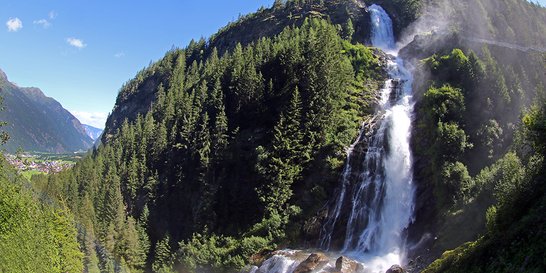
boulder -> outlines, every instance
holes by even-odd
[[[397,265],[392,265],[394,266],[390,266],[392,267],[385,272],[387,273],[406,273],[406,272],[401,266]]]
[[[313,253],[305,260],[300,263],[296,268],[293,273],[309,273],[317,270],[322,268],[323,266],[327,264],[329,259],[328,258],[325,254],[321,253]]]
[[[345,273],[352,273],[363,272],[364,268],[363,265],[355,261],[350,259],[343,256],[340,256],[336,261],[336,272]]]

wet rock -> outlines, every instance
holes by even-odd
[[[343,256],[340,256],[336,261],[336,272],[345,273],[353,273],[362,272],[365,270],[364,269],[363,265],[353,260],[347,258]]]
[[[410,260],[407,265],[405,265],[404,269],[409,273],[413,273],[420,272],[430,264],[432,262],[427,262],[420,256],[419,256],[414,259]]]
[[[401,266],[397,265],[392,265],[394,266],[390,266],[392,267],[385,272],[387,273],[406,273],[406,272]]]
[[[309,273],[322,268],[323,266],[327,264],[329,259],[328,258],[325,254],[319,253],[313,253],[305,260],[299,264],[296,268],[293,273]]]

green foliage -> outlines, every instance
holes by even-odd
[[[292,97],[286,111],[282,113],[279,122],[274,128],[274,134],[270,149],[267,152],[262,146],[258,147],[258,160],[257,167],[258,171],[266,181],[263,188],[258,191],[260,200],[264,205],[266,209],[265,218],[270,217],[271,214],[280,214],[282,226],[288,223],[288,218],[293,210],[288,202],[292,196],[291,184],[296,180],[300,178],[303,163],[308,159],[304,157],[303,136],[300,123],[302,119],[300,95],[297,88],[292,93]]]
[[[472,186],[472,180],[465,165],[460,162],[453,163],[449,162],[443,166],[442,171],[442,181],[446,184],[446,188],[448,192],[457,195],[453,199],[457,199],[466,192],[470,190]]]
[[[352,41],[355,30],[351,18],[349,18],[343,27],[343,37],[345,40]]]
[[[508,153],[489,168],[485,168],[475,179],[478,190],[478,195],[493,195],[496,200],[495,204],[489,207],[485,213],[487,233],[477,241],[465,244],[451,251],[446,251],[441,257],[426,268],[423,272],[429,273],[439,272],[541,272],[546,266],[544,259],[544,249],[546,245],[545,234],[541,228],[546,222],[544,211],[546,207],[546,188],[543,182],[546,176],[546,167],[544,163],[544,151],[536,148],[529,157],[525,166],[515,153]],[[524,117],[525,130],[529,130],[526,140],[534,147],[538,147],[546,136],[546,132],[539,127],[531,126],[546,120],[543,109],[535,108],[527,113]]]
[[[251,262],[250,257],[255,254],[266,249],[272,249],[271,242],[265,238],[254,236],[248,236],[241,239],[237,239],[230,237],[215,235],[194,234],[187,242],[180,242],[180,247],[177,253],[177,260],[187,271],[196,272],[236,272]]]
[[[486,219],[487,231],[493,233],[491,232],[495,232],[498,228],[497,229],[496,224],[497,208],[494,206],[492,206],[488,208],[486,212]]]
[[[76,228],[71,214],[65,209],[56,209],[46,205],[42,205],[38,199],[34,197],[33,192],[20,184],[25,181],[18,178],[12,181],[14,176],[6,173],[6,164],[2,158],[2,167],[0,177],[0,254],[0,272],[83,272],[82,256],[79,245],[76,239]]]
[[[441,159],[446,160],[458,160],[467,148],[473,146],[467,142],[467,137],[464,130],[460,129],[459,125],[451,122],[449,123],[438,122],[437,129],[437,137],[435,145],[437,146],[436,150]]]
[[[432,164],[426,170],[430,172],[431,182],[433,186],[439,209],[440,208],[453,204],[462,197],[470,184],[470,178],[465,164],[461,162],[464,154],[473,145],[469,141],[467,134],[462,128],[461,123],[466,109],[465,104],[465,99],[461,89],[450,86],[446,84],[439,88],[432,86],[425,93],[421,102],[421,106],[417,108],[419,118],[417,122],[418,131],[414,134],[416,139],[420,139],[417,150],[417,154],[421,153],[426,155]],[[438,173],[434,172],[438,169],[442,171]]]
[[[546,154],[546,140],[543,135],[546,135],[546,118],[544,118],[546,115],[546,107],[542,106],[542,107],[535,105],[524,115],[522,121],[525,126],[524,134],[531,143],[532,147],[539,153]]]
[[[242,268],[250,262],[250,256],[270,246],[270,241],[261,237],[250,236],[239,240],[229,237],[214,235],[209,235],[195,234],[186,242],[181,242],[177,254],[178,262],[184,266],[186,270],[193,272],[234,272]]]
[[[432,122],[437,121],[448,122],[461,120],[464,110],[465,112],[464,97],[461,90],[448,85],[445,85],[440,88],[431,88],[424,94],[424,106],[427,110],[427,116]]]
[[[148,270],[169,272],[180,266],[191,271],[206,267],[213,271],[238,269],[256,252],[299,237],[299,226],[329,197],[323,193],[332,189],[344,157],[343,150],[355,136],[362,118],[373,110],[373,92],[383,79],[379,58],[368,47],[351,44],[341,38],[336,27],[325,20],[306,19],[301,26],[288,27],[276,37],[265,37],[246,45],[238,44],[220,56],[215,48],[207,48],[205,42],[192,42],[186,49],[169,51],[163,59],[143,70],[120,91],[116,108],[128,106],[132,99],[154,92],[154,102],[133,118],[121,119],[116,131],[105,137],[105,143],[70,170],[47,178],[36,176],[36,186],[46,194],[60,200],[69,200],[68,204],[85,230],[79,237],[84,254],[85,270],[142,272]],[[319,183],[314,175],[322,176]]]
[[[7,142],[10,138],[9,134],[7,132],[3,131],[1,131],[0,134],[0,145],[7,143]],[[4,98],[2,97],[0,97],[0,111],[2,111],[4,110],[3,101],[4,103]],[[7,122],[3,121],[1,122],[0,123],[0,128],[7,125]]]
[[[504,132],[502,128],[496,120],[490,120],[483,124],[477,133],[478,136],[481,140],[481,145],[487,150],[488,158],[491,159],[495,157],[495,152],[501,148],[503,136],[503,132]]]
[[[483,47],[465,44],[465,49],[452,48],[453,44],[464,45],[465,34],[459,34],[447,44],[432,44],[428,54],[436,53],[422,62],[418,67],[415,78],[417,92],[427,91],[417,95],[416,122],[412,136],[414,156],[420,160],[416,162],[415,173],[417,179],[425,184],[430,198],[436,206],[427,210],[439,220],[432,223],[438,231],[438,238],[431,250],[435,255],[485,234],[484,238],[444,254],[443,258],[429,266],[428,272],[506,272],[523,270],[526,256],[536,264],[537,259],[533,249],[541,248],[541,244],[530,240],[540,240],[540,234],[534,233],[522,237],[521,232],[530,226],[523,215],[538,216],[531,213],[530,206],[543,193],[539,190],[536,197],[531,198],[529,181],[534,181],[530,169],[540,161],[534,153],[541,149],[536,146],[537,140],[531,141],[533,133],[524,128],[521,133],[514,133],[520,124],[521,112],[532,100],[544,79],[532,76],[535,69],[543,69],[544,65],[531,53],[524,53],[500,47]],[[514,135],[523,140],[516,146],[511,146]],[[528,203],[520,201],[522,195],[535,200]],[[461,233],[458,228],[465,225],[466,231]],[[529,272],[541,267],[529,266]],[[453,8],[458,9],[459,3],[454,3]],[[515,153],[510,151],[516,148],[520,150]],[[491,2],[488,0],[481,0],[476,2]],[[493,12],[500,12],[497,6]],[[508,233],[502,242],[500,238]],[[512,1],[504,1],[502,6]]]
[[[525,169],[520,160],[515,153],[511,152],[506,154],[503,158],[499,159],[496,163],[489,167],[484,168],[475,178],[475,186],[477,187],[476,191],[483,191],[479,194],[485,194],[494,197],[497,203],[502,204],[509,202],[509,198],[514,192],[521,185],[521,181],[525,175]]]
[[[166,235],[163,239],[157,242],[155,246],[154,256],[154,260],[152,264],[152,270],[155,272],[168,272],[172,268],[173,264],[173,258],[170,243],[170,236]]]

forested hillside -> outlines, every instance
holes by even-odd
[[[227,51],[233,51],[238,44],[244,47],[263,38],[270,38],[279,34],[288,26],[301,26],[307,18],[325,19],[334,25],[341,37],[347,40],[364,44],[369,44],[371,24],[366,6],[372,1],[334,0],[328,1],[310,0],[293,0],[289,1],[276,1],[271,8],[263,8],[254,13],[242,16],[237,21],[230,23],[215,34],[208,40],[191,41],[186,50],[186,66],[191,67],[195,59],[197,65],[213,54],[222,55]],[[115,133],[126,117],[131,123],[135,120],[138,114],[144,115],[157,96],[157,88],[160,83],[166,85],[165,81],[170,77],[167,63],[165,70],[149,69],[144,69],[132,80],[127,82],[121,89],[113,110],[107,121],[105,130],[104,139]],[[417,17],[421,1],[415,0],[375,1],[384,4],[386,8],[395,15],[394,20],[397,32],[401,32],[404,27]]]
[[[140,92],[140,83],[153,77],[159,80],[150,111],[130,122],[126,120],[104,145],[69,172],[47,178],[35,177],[34,183],[50,195],[65,199],[88,234],[98,241],[86,243],[84,248],[86,267],[99,266],[103,271],[127,269],[138,270],[151,269],[155,271],[182,266],[189,270],[204,267],[214,269],[241,268],[252,254],[264,249],[273,249],[279,243],[300,242],[304,223],[326,202],[335,184],[344,159],[343,149],[352,141],[364,117],[373,113],[375,97],[384,73],[381,67],[382,56],[378,51],[341,39],[342,32],[326,20],[307,18],[301,27],[288,27],[275,37],[260,39],[246,46],[236,45],[233,50],[221,55],[213,48],[210,57],[202,58],[195,54],[207,48],[190,48],[169,51],[164,58],[143,71],[120,92],[120,97]]]
[[[443,251],[454,248],[466,242],[482,238],[472,245],[479,254],[473,254],[474,260],[448,257],[453,264],[436,267],[433,272],[442,272],[451,266],[458,265],[452,272],[469,272],[473,270],[493,272],[511,272],[515,267],[531,272],[543,266],[529,241],[512,237],[511,242],[526,245],[511,256],[483,250],[506,247],[498,242],[499,231],[510,231],[513,237],[531,224],[525,219],[518,227],[505,224],[502,228],[490,230],[497,218],[519,220],[515,215],[529,215],[535,225],[542,221],[536,212],[544,195],[536,183],[542,166],[540,152],[530,152],[527,138],[523,136],[528,130],[521,119],[529,109],[540,109],[545,99],[546,63],[544,35],[532,35],[536,32],[545,34],[546,20],[546,9],[524,1],[483,1],[444,2],[443,11],[450,30],[443,29],[421,34],[403,50],[403,54],[416,60],[416,72],[417,110],[413,138],[414,154],[416,158],[415,175],[419,185],[415,224],[410,229],[410,241],[416,244],[413,255],[431,258],[438,257]],[[520,204],[531,189],[537,189],[533,198],[535,203]],[[544,241],[544,233],[530,233],[539,245]],[[518,255],[526,255],[526,263]],[[465,232],[460,231],[461,226],[465,226]],[[543,119],[535,114],[537,120]]]
[[[80,250],[80,246],[77,239],[77,232],[73,216],[69,209],[62,203],[58,203],[41,195],[33,190],[27,180],[15,173],[1,155],[0,163],[0,272],[59,272],[83,272],[83,254]]]
[[[273,6],[239,18],[208,39],[190,43],[186,48],[174,48],[122,86],[102,137],[103,144],[67,171],[52,175],[34,175],[30,185],[5,168],[0,180],[0,214],[0,252],[22,248],[11,255],[0,255],[0,272],[238,272],[247,265],[259,265],[279,248],[316,248],[328,205],[337,191],[348,148],[363,127],[363,136],[373,134],[374,127],[361,126],[378,112],[379,92],[386,80],[389,56],[377,48],[369,47],[371,24],[367,6],[373,2],[382,5],[393,20],[395,35],[408,43],[400,52],[413,74],[413,99],[415,103],[411,141],[416,191],[413,222],[407,229],[407,264],[402,265],[412,272],[538,272],[545,267],[543,256],[546,238],[544,233],[546,102],[546,9],[522,0],[499,0],[427,1],[409,0],[351,1],[292,0],[274,1]],[[357,146],[355,159],[363,160],[369,147]],[[36,247],[44,256],[28,254]]]

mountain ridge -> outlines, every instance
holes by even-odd
[[[340,173],[347,160],[347,149],[361,128],[366,139],[375,132],[372,115],[377,113],[378,92],[383,84],[388,58],[385,53],[357,42],[369,39],[364,26],[351,26],[348,21],[335,24],[327,17],[329,1],[275,1],[274,7],[244,17],[221,34],[225,50],[211,48],[204,40],[167,52],[164,57],[143,70],[121,88],[101,145],[69,171],[48,177],[36,177],[34,182],[40,190],[71,202],[67,204],[83,225],[82,251],[88,266],[111,272],[122,271],[111,266],[118,263],[132,271],[174,272],[240,272],[247,264],[260,265],[279,248],[315,248],[324,221],[332,213],[326,205],[341,189]],[[541,231],[533,232],[529,238],[523,230],[532,228],[533,223],[543,224],[544,186],[532,187],[543,179],[544,135],[545,108],[532,104],[544,102],[546,79],[540,77],[545,63],[537,55],[460,38],[465,28],[487,26],[496,39],[507,37],[533,37],[526,33],[511,34],[500,27],[507,25],[520,32],[534,22],[535,17],[519,16],[533,5],[519,0],[468,0],[456,1],[435,1],[449,6],[448,14],[438,13],[449,30],[446,36],[430,31],[431,21],[401,53],[413,64],[415,109],[410,146],[416,163],[412,167],[417,191],[412,223],[402,233],[407,236],[408,261],[400,261],[413,273],[428,267],[428,272],[484,272],[537,271],[542,264]],[[255,28],[281,28],[270,24],[281,22],[283,30],[270,37],[251,36],[244,45],[235,34],[244,29],[245,21],[277,14],[300,16],[301,26],[285,19],[257,20]],[[396,10],[422,1],[400,0],[382,1],[399,32],[407,26],[400,18],[413,16],[411,9],[397,15]],[[358,181],[364,165],[360,163],[372,148],[364,142],[354,146],[355,168],[346,174]],[[510,242],[502,242],[505,231],[510,231]],[[358,7],[361,18],[367,17],[366,8]],[[498,13],[503,15],[495,19],[496,28],[488,20]],[[462,20],[469,12],[477,21]],[[524,249],[529,240],[536,241],[531,249]],[[350,3],[346,16],[357,1],[344,1]],[[524,6],[523,10],[509,9],[513,5]]]
[[[95,141],[100,138],[101,134],[102,136],[103,129],[98,128],[90,125],[84,124],[82,124],[82,125],[86,132],[89,137],[94,141]]]
[[[19,148],[29,151],[61,153],[72,152],[86,150],[92,146],[93,142],[87,135],[79,120],[68,111],[62,107],[60,103],[54,99],[45,95],[39,88],[33,87],[20,87],[10,82],[4,72],[0,70],[0,94],[3,98],[3,104],[4,110],[0,112],[0,119],[8,123],[4,128],[11,137],[5,146],[8,151],[13,153]]]

